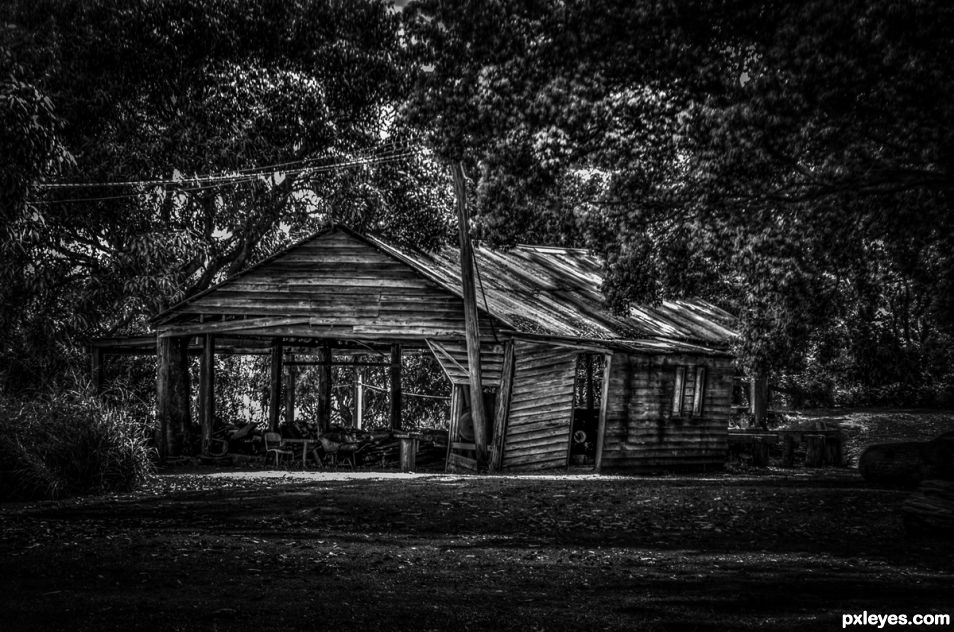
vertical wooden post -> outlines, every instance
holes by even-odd
[[[586,383],[586,408],[589,413],[594,409],[594,363],[592,354],[588,353],[584,355]]]
[[[170,383],[172,358],[172,339],[159,337],[157,341],[157,349],[158,361],[156,383],[158,429],[154,441],[159,457],[159,462],[164,463],[168,456],[167,436],[169,433],[170,419],[172,407]]]
[[[401,386],[402,370],[402,353],[400,344],[392,344],[391,349],[390,372],[390,414],[391,428],[395,430],[401,430],[402,426],[402,417],[401,413],[402,403],[402,390]]]
[[[297,375],[297,367],[291,363],[288,367],[286,386],[285,413],[286,424],[293,425],[295,422],[295,404],[296,406],[295,390]],[[290,359],[294,360],[294,355]]]
[[[752,425],[756,427],[764,427],[766,423],[766,416],[768,401],[768,383],[767,378],[764,373],[759,372],[753,375],[751,382],[750,401],[752,417]]]
[[[473,265],[473,255],[469,232],[469,222],[466,195],[466,184],[461,163],[455,163],[451,166],[457,200],[459,230],[462,295],[464,306],[465,334],[468,358],[471,412],[474,429],[476,454],[478,467],[483,466],[487,461],[487,446],[486,417],[482,394],[479,328]]]
[[[364,399],[364,369],[360,366],[356,366],[356,378],[355,401],[355,429],[359,430],[363,429]],[[355,356],[355,362],[357,363],[363,360],[361,356]]]
[[[91,381],[94,391],[99,394],[102,391],[104,383],[104,356],[102,348],[95,346],[91,346]]]
[[[281,337],[272,340],[271,357],[270,384],[269,409],[269,422],[268,427],[270,431],[277,432],[279,428],[279,424],[281,408],[281,387],[283,342]]]
[[[181,455],[190,433],[191,420],[190,401],[191,382],[189,376],[187,350],[188,338],[160,337],[157,346],[159,357],[159,369],[157,373],[157,415],[159,419],[159,435],[157,442],[161,460]]]
[[[515,368],[515,353],[513,340],[507,340],[505,344],[500,386],[498,390],[494,420],[493,440],[490,455],[490,461],[489,468],[491,472],[501,471],[505,447],[505,438],[509,414]]]
[[[332,353],[330,345],[326,342],[319,348],[319,381],[318,404],[318,424],[320,432],[326,432],[330,429],[331,415],[332,377]]]
[[[201,436],[201,452],[202,456],[208,456],[210,447],[214,423],[215,408],[214,403],[214,347],[215,343],[213,334],[206,334],[203,338],[202,355],[200,361],[199,394],[199,416]]]
[[[604,444],[604,437],[606,429],[607,413],[610,402],[610,386],[614,357],[613,353],[605,355],[603,374],[601,404],[597,433],[597,441],[595,457],[595,471],[600,472],[602,464],[602,460]],[[625,356],[622,356],[622,360],[616,362],[625,361]],[[614,395],[620,396],[619,392]]]
[[[415,436],[405,436],[400,439],[400,468],[402,472],[414,472],[416,465],[416,455],[419,448],[420,439]]]

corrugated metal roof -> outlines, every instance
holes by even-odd
[[[600,341],[632,341],[652,339],[684,340],[725,347],[735,335],[732,316],[709,302],[698,300],[665,301],[655,306],[635,306],[625,315],[614,314],[605,304],[600,290],[603,280],[600,259],[584,250],[558,247],[521,245],[506,251],[474,246],[478,275],[478,306],[498,318],[520,333]],[[399,247],[370,236],[371,241],[457,294],[461,293],[459,249],[447,247],[434,255]]]

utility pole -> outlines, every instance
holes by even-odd
[[[488,448],[487,444],[486,421],[482,391],[479,330],[474,273],[474,260],[469,231],[469,217],[466,198],[466,184],[461,162],[451,164],[457,203],[457,210],[459,226],[460,256],[463,301],[464,305],[465,334],[468,359],[471,411],[471,416],[474,428],[475,446],[478,467],[484,466],[487,462]]]

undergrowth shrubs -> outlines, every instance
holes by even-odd
[[[152,449],[147,442],[149,419],[129,397],[99,398],[84,390],[59,390],[34,399],[21,400],[0,393],[0,416],[4,421],[0,435],[0,500],[57,499],[75,495],[127,491],[134,489],[153,471]]]

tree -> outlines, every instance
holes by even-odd
[[[52,372],[44,359],[64,364],[62,349],[90,336],[141,330],[147,317],[332,221],[342,221],[359,230],[374,229],[400,241],[431,247],[446,237],[446,185],[425,156],[405,150],[415,139],[394,121],[393,112],[406,87],[407,72],[398,20],[384,3],[323,1],[222,3],[201,0],[119,3],[98,0],[91,2],[13,2],[8,9],[11,26],[4,37],[18,44],[25,77],[50,97],[42,104],[62,120],[57,138],[77,159],[59,178],[89,186],[45,189],[32,197],[22,232],[4,243],[23,252],[26,281],[10,303],[9,322],[17,322],[2,360],[8,376],[36,382]],[[95,184],[116,181],[146,181],[121,187]],[[195,179],[203,174],[222,174],[217,181]],[[43,346],[55,339],[58,350]]]
[[[879,0],[807,3],[682,1],[633,3],[609,0],[463,3],[455,6],[424,0],[408,7],[409,27],[425,68],[410,111],[413,120],[429,123],[431,142],[442,156],[468,156],[477,167],[477,220],[484,238],[506,244],[528,235],[572,229],[564,239],[593,248],[607,259],[607,300],[623,310],[630,303],[701,294],[739,313],[741,358],[750,370],[792,370],[811,362],[835,361],[832,347],[841,347],[845,378],[871,384],[943,375],[936,358],[951,349],[952,215],[950,211],[952,102],[952,9],[940,2],[905,4]],[[906,361],[885,367],[884,357],[906,357]]]

